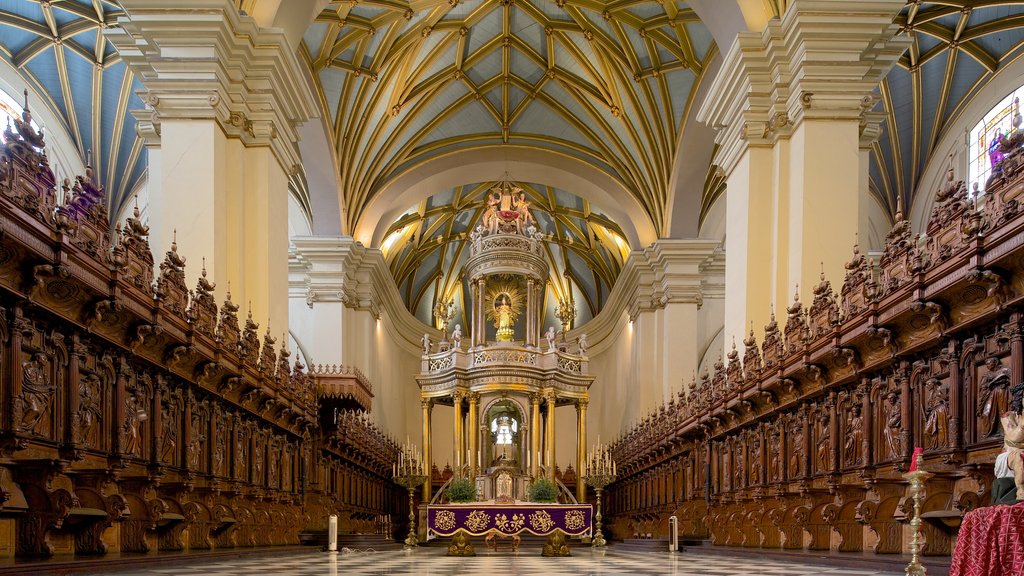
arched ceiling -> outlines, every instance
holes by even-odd
[[[710,34],[685,2],[560,0],[371,0],[331,2],[305,34],[302,49],[311,64],[325,108],[333,123],[349,230],[355,228],[370,201],[389,180],[432,157],[466,147],[499,147],[507,143],[570,154],[613,176],[640,202],[658,233],[665,229],[670,196],[669,183],[684,117],[700,74],[714,51]]]
[[[902,198],[905,210],[911,206],[923,172],[941,138],[956,121],[973,98],[1003,65],[1021,55],[1024,38],[1024,2],[997,0],[951,0],[940,2],[908,2],[896,21],[913,40],[911,47],[880,85],[877,109],[885,113],[885,123],[882,136],[874,146],[870,168],[871,188],[892,214],[896,211],[897,198]],[[934,191],[921,190],[926,194]]]
[[[440,300],[454,300],[457,322],[469,328],[462,296],[469,291],[460,272],[469,255],[469,232],[481,222],[485,196],[499,182],[486,182],[461,186],[433,196],[412,207],[388,228],[382,247],[401,294],[409,310],[426,324],[435,324],[432,314],[433,305]],[[630,250],[620,227],[599,209],[576,195],[544,185],[518,183],[528,196],[538,229],[551,237],[545,246],[550,272],[545,297],[545,325],[558,325],[553,316],[554,304],[571,296],[577,307],[577,326],[599,313]]]
[[[73,151],[85,161],[90,159],[97,179],[107,190],[107,201],[111,214],[118,214],[145,175],[146,152],[141,138],[136,134],[134,117],[128,111],[144,107],[135,92],[142,86],[126,68],[115,49],[103,36],[102,29],[115,24],[122,11],[117,2],[106,0],[0,0],[0,55],[21,74],[23,81],[48,99],[47,105],[59,118],[77,150]]]

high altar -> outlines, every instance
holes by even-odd
[[[424,460],[432,463],[432,450],[450,450],[456,475],[476,479],[478,498],[496,504],[510,504],[525,500],[528,482],[543,475],[555,480],[555,406],[576,406],[577,449],[574,466],[577,471],[576,499],[583,502],[586,491],[581,473],[586,451],[586,413],[592,376],[588,375],[585,335],[570,343],[563,336],[573,317],[565,302],[559,303],[562,334],[550,327],[542,338],[541,327],[548,273],[544,235],[537,230],[525,192],[504,181],[485,196],[483,223],[471,232],[470,256],[463,270],[471,290],[466,300],[470,318],[468,342],[463,342],[461,325],[448,334],[445,303],[440,301],[435,311],[443,325],[444,340],[435,344],[424,334],[421,372],[417,377],[422,399]],[[454,446],[438,447],[431,443],[432,407],[438,404],[454,406]],[[424,484],[424,501],[430,501],[430,480]]]

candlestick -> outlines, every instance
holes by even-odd
[[[920,556],[921,496],[924,489],[924,482],[934,474],[921,469],[919,464],[922,454],[916,449],[914,455],[912,463],[913,470],[903,475],[910,483],[910,493],[914,503],[913,514],[910,521],[910,525],[912,532],[912,537],[910,545],[912,554],[911,561],[905,569],[906,576],[927,576],[927,570],[920,562]]]

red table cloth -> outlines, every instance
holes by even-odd
[[[1024,502],[1013,506],[1001,505],[978,508],[966,514],[959,532],[950,569],[950,576],[1024,576]]]

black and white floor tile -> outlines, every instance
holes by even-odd
[[[499,576],[527,575],[580,576],[592,574],[607,575],[615,574],[697,576],[894,576],[898,573],[865,569],[839,568],[779,561],[746,559],[691,553],[680,554],[635,552],[608,550],[602,554],[586,549],[573,549],[574,556],[569,558],[543,558],[531,552],[522,552],[518,554],[481,552],[474,558],[446,557],[444,548],[420,548],[412,553],[397,551],[380,552],[343,550],[335,554],[320,552],[303,552],[183,563],[178,566],[160,566],[138,571],[125,570],[109,573],[119,575],[139,574],[177,576],[334,576],[363,575],[474,575]]]

